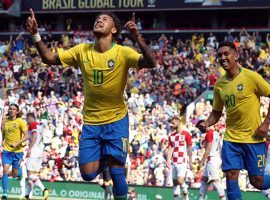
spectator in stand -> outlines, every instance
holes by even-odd
[[[242,45],[243,46],[247,39],[248,39],[249,35],[245,28],[242,28],[241,32],[239,34],[240,41],[240,45]]]
[[[207,45],[209,45],[214,48],[216,48],[216,43],[217,39],[215,35],[211,32],[210,34],[209,32],[209,35],[207,39]]]
[[[154,17],[152,27],[153,29],[157,29],[160,28],[160,25],[156,17],[155,19]]]
[[[234,35],[233,37],[231,32],[228,32],[224,39],[224,41],[228,41],[233,42],[235,41]]]

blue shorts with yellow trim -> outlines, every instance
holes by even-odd
[[[263,176],[264,174],[265,162],[266,150],[266,146],[265,142],[259,143],[248,143],[250,144],[242,143],[236,143],[223,140],[222,155],[222,170],[225,172],[229,170],[238,169],[238,170],[245,169],[247,170],[249,175],[254,176]]]
[[[8,164],[12,166],[12,167],[16,169],[20,169],[21,167],[20,168],[20,163],[23,157],[23,152],[12,152],[4,150],[3,149],[2,156],[2,163],[3,165]]]
[[[107,124],[101,125],[83,125],[82,132],[80,139],[79,146],[79,166],[83,165],[87,163],[99,160],[104,159],[109,156],[113,157],[121,163],[125,165],[128,150],[129,136],[129,120],[128,113],[125,117],[118,121]]]

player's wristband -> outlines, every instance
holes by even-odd
[[[35,33],[37,34],[31,35],[34,42],[35,43],[39,42],[40,40],[41,42],[41,37],[39,33],[40,32]]]

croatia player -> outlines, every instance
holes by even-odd
[[[200,167],[203,167],[206,160],[206,163],[201,181],[200,192],[200,200],[204,200],[205,198],[206,192],[207,194],[208,185],[212,183],[218,192],[219,193],[219,197],[221,200],[225,200],[226,199],[225,194],[225,192],[221,182],[220,177],[221,157],[221,152],[220,133],[211,129],[209,129],[206,134],[205,139],[205,151],[200,164]]]
[[[188,166],[188,161],[190,166],[190,170],[193,170],[192,159],[192,139],[191,135],[187,132],[183,130],[181,130],[181,124],[180,119],[178,116],[174,116],[170,121],[171,128],[173,129],[173,133],[169,134],[169,139],[167,159],[167,167],[171,169],[172,177],[173,181],[174,199],[174,200],[178,200],[180,195],[180,188],[182,191],[182,199],[187,200],[189,199],[188,194],[188,187],[185,181],[186,174]]]
[[[49,194],[49,190],[44,187],[38,176],[35,175],[36,172],[40,172],[41,167],[42,163],[43,157],[44,146],[42,142],[42,125],[38,125],[40,124],[36,121],[35,115],[32,113],[28,113],[27,116],[27,121],[29,128],[30,141],[29,148],[27,152],[26,160],[26,164],[28,180],[27,189],[26,188],[25,198],[28,199],[33,189],[34,185],[37,185],[43,192],[43,199],[45,200],[48,198]]]
[[[265,170],[265,174],[270,175],[270,146],[269,148],[270,144],[270,136],[267,136],[267,140],[268,140],[266,143],[267,152],[266,155],[266,163]],[[266,190],[262,190],[262,193],[265,195],[267,199],[270,199],[270,189]]]

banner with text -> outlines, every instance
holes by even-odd
[[[202,9],[209,9],[213,8],[217,9],[234,8],[265,8],[270,7],[270,0],[165,0],[102,0],[40,0],[36,1],[30,0],[22,0],[22,12],[29,12],[30,7],[37,12],[54,12],[58,11],[67,12],[89,11],[96,12],[102,10],[167,10]]]
[[[100,200],[104,199],[104,189],[97,184],[91,183],[87,184],[87,183],[62,182],[44,182],[45,187],[50,189],[51,193],[50,192],[50,197],[54,197],[56,199],[77,199]],[[173,192],[172,188],[164,187],[163,188],[159,187],[130,186],[129,188],[133,187],[137,195],[137,200],[155,200],[157,195],[161,196],[163,200],[164,199],[169,200],[173,200]],[[20,182],[15,179],[9,179],[9,187],[8,194],[13,197],[14,195],[19,196],[20,194]],[[263,199],[263,194],[259,192],[242,192],[243,199]],[[199,200],[199,189],[189,189],[189,194],[190,200]],[[213,200],[218,199],[218,193],[215,191],[208,191],[207,196],[207,200]],[[42,196],[42,191],[36,186],[33,191],[33,197]],[[0,191],[2,194],[2,187]]]

